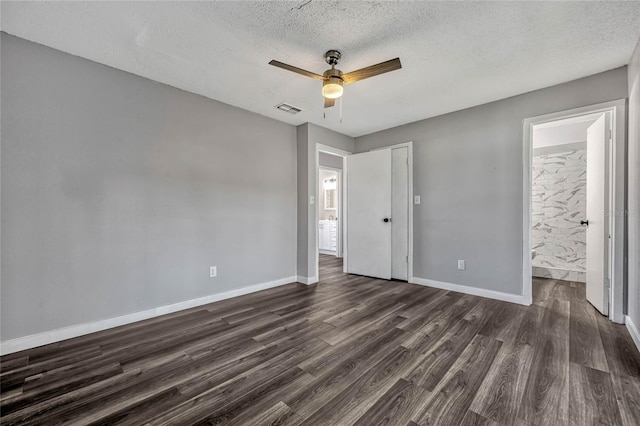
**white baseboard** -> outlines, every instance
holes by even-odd
[[[514,303],[524,305],[529,305],[523,295],[512,294],[496,291],[462,285],[443,282],[423,278],[413,277],[411,283],[442,289],[445,290],[458,292],[492,299]]]
[[[316,277],[311,277],[297,276],[296,279],[297,282],[308,285],[314,284],[318,282],[318,278]]]
[[[640,334],[638,330],[633,322],[630,317],[625,315],[625,324],[638,350],[639,352],[640,350]]]
[[[0,355],[4,355],[56,342],[96,332],[171,313],[255,292],[295,282],[297,278],[292,276],[251,286],[176,303],[151,309],[102,320],[70,326],[45,332],[0,342]]]

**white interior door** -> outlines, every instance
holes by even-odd
[[[391,149],[385,149],[347,156],[347,209],[348,213],[346,230],[347,236],[347,272],[386,279],[391,279],[391,216],[392,164]]]
[[[409,204],[408,183],[408,147],[392,148],[392,211],[391,215],[392,219],[392,244],[391,242],[392,252],[391,277],[395,279],[408,281],[408,208]]]
[[[587,156],[586,209],[588,221],[586,235],[586,298],[594,307],[604,315],[608,315],[608,293],[606,283],[608,276],[609,218],[605,213],[608,205],[608,186],[609,118],[608,114],[604,114],[587,129]]]

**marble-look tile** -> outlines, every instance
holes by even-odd
[[[533,259],[533,266],[545,271],[539,271],[541,277],[579,281],[579,273],[586,271],[586,230],[580,223],[586,216],[586,149],[548,154],[535,155],[533,159],[532,206],[532,246],[538,255]]]
[[[532,273],[533,277],[546,278],[578,282],[586,282],[586,273],[570,270],[565,270],[553,268],[543,267],[532,267]]]

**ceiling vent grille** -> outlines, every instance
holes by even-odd
[[[277,105],[274,107],[290,114],[296,114],[302,111],[301,109],[291,105],[285,103],[281,103]]]

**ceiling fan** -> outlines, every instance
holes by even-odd
[[[397,58],[344,74],[341,70],[335,68],[341,58],[341,53],[337,50],[330,50],[325,53],[325,61],[332,66],[321,75],[290,65],[272,59],[268,64],[319,80],[323,81],[322,94],[324,98],[324,108],[333,107],[336,99],[343,95],[343,85],[348,84],[401,68],[401,61]]]

